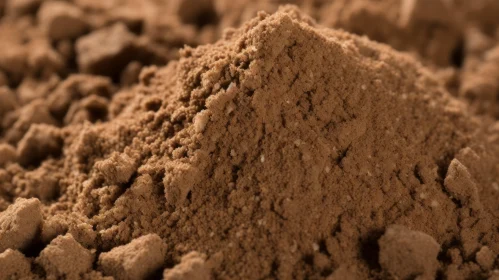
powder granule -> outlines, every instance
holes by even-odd
[[[9,112],[17,108],[18,107],[18,103],[15,95],[9,88],[4,86],[0,86],[0,117],[2,117]]]
[[[380,264],[387,272],[400,279],[411,279],[415,278],[422,279],[434,279],[438,265],[437,256],[440,250],[440,245],[430,236],[424,233],[410,230],[406,227],[394,225],[387,228],[385,234],[379,239],[380,253]]]
[[[77,7],[68,3],[60,1],[53,1],[51,2],[45,2],[41,5],[40,10],[37,15],[40,24],[45,31],[48,37],[53,40],[71,39],[76,38],[86,32],[88,28],[88,24],[85,19],[82,11]]]
[[[4,211],[0,213],[0,253],[8,249],[18,249],[22,250],[27,248],[39,233],[42,221],[41,204],[39,200],[35,198],[27,199],[19,198]]]
[[[163,242],[160,237],[154,234],[151,234],[140,237],[125,245],[113,248],[112,250],[106,253],[102,253],[99,257],[98,265],[104,274],[113,276],[119,280],[126,279],[135,280],[143,279],[149,276],[162,266],[164,261],[165,249]]]
[[[493,268],[496,261],[497,256],[491,249],[486,246],[483,246],[476,254],[476,259],[478,264],[485,270],[489,270]]]
[[[62,147],[62,139],[60,131],[57,127],[43,124],[35,124],[30,126],[30,128],[19,142],[17,149],[19,163],[24,166],[35,165],[50,156],[56,156],[60,154]]]
[[[181,258],[181,262],[174,267],[170,269],[165,269],[163,276],[163,280],[185,280],[189,279],[196,280],[207,280],[211,279],[210,271],[205,262],[206,256],[195,251],[187,254]]]
[[[0,279],[28,279],[32,277],[31,270],[31,264],[29,260],[21,253],[16,250],[8,249],[1,253],[0,254]]]
[[[481,206],[479,199],[478,190],[475,184],[472,180],[470,173],[464,165],[456,159],[454,159],[449,166],[445,180],[444,185],[447,190],[450,194],[458,199],[462,204],[478,211]]]
[[[129,155],[123,154],[113,153],[109,158],[98,162],[95,165],[95,169],[101,173],[105,179],[109,184],[119,184],[127,182],[135,171],[135,165],[134,161]]]
[[[0,166],[4,166],[6,164],[10,162],[16,162],[17,160],[17,154],[16,149],[12,146],[8,144],[0,144]]]
[[[116,75],[121,68],[125,67],[128,62],[127,60],[133,55],[134,47],[136,36],[128,30],[124,24],[119,23],[112,26],[93,32],[78,39],[76,46],[78,65],[81,71],[85,73],[89,73],[107,75]]]
[[[63,236],[59,236],[50,242],[50,244],[42,250],[36,261],[45,271],[48,276],[70,279],[75,279],[80,275],[90,271],[92,268],[94,256],[91,252],[83,247],[75,240],[71,234],[68,234]]]

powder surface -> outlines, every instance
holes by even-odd
[[[144,279],[495,279],[499,265],[499,126],[497,120],[496,36],[485,27],[493,24],[493,17],[479,20],[480,9],[457,1],[451,6],[448,1],[289,1],[301,6],[280,6],[272,1],[141,1],[121,0],[113,2],[85,0],[62,2],[22,1],[8,0],[0,12],[0,43],[5,52],[0,53],[0,165],[0,269],[0,278]],[[494,4],[481,0],[483,11]],[[69,26],[60,30],[60,22]]]

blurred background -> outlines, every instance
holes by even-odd
[[[468,99],[476,113],[499,118],[498,100],[499,96],[499,82],[497,77],[499,72],[499,1],[495,0],[259,0],[76,0],[68,1],[32,0],[0,0],[0,84],[15,90],[21,105],[48,94],[53,89],[63,80],[75,73],[93,74],[111,78],[114,84],[124,87],[136,85],[142,67],[149,65],[166,65],[170,60],[178,58],[178,50],[185,45],[195,46],[214,42],[223,36],[224,29],[237,27],[254,16],[260,11],[271,13],[277,10],[280,5],[293,4],[298,6],[319,24],[331,28],[339,28],[391,46],[395,49],[409,53],[414,56],[435,73],[452,94]]]

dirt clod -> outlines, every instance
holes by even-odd
[[[27,279],[32,276],[31,271],[31,264],[29,260],[21,253],[16,250],[8,249],[1,253],[0,254],[0,267],[2,267],[2,270],[0,270],[0,279]]]
[[[78,39],[76,45],[77,59],[79,67],[82,72],[110,76],[117,76],[121,71],[131,60],[134,54],[135,35],[128,30],[124,24],[116,24],[107,28],[93,32]]]
[[[190,252],[181,258],[180,263],[174,267],[170,269],[165,269],[163,276],[163,280],[180,280],[185,279],[202,280],[206,280],[210,279],[210,272],[205,262],[206,256],[197,252]]]
[[[117,279],[143,279],[149,276],[163,265],[165,254],[165,248],[163,242],[159,236],[152,234],[137,238],[125,245],[117,247],[106,253],[102,253],[99,257],[98,264],[104,274],[113,276]]]
[[[50,244],[42,250],[36,261],[45,271],[48,276],[71,279],[72,278],[76,278],[80,275],[91,270],[94,257],[92,253],[83,247],[75,240],[71,234],[68,234],[63,236],[59,236],[50,242]]]
[[[415,278],[426,279],[432,279],[435,275],[438,266],[437,257],[440,250],[440,245],[430,236],[421,232],[410,230],[402,226],[389,226],[384,235],[379,239],[380,253],[379,257],[381,266],[390,274],[401,279],[411,279]]]
[[[38,13],[38,19],[42,28],[45,28],[48,37],[52,40],[57,40],[72,39],[84,34],[88,27],[88,25],[85,20],[83,12],[77,7],[69,3],[60,1],[51,1],[49,2],[44,2],[41,7]]]
[[[0,253],[8,249],[21,250],[27,249],[28,247],[38,235],[40,231],[42,222],[41,207],[40,201],[35,198],[28,199],[18,198],[13,204],[0,214]]]

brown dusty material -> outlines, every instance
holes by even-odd
[[[206,280],[210,279],[210,271],[205,262],[207,256],[194,251],[187,254],[182,257],[180,263],[174,267],[170,269],[165,269],[163,276],[163,280],[180,280],[184,279],[201,280]]]
[[[109,74],[112,75],[114,71],[125,66],[124,60],[133,52],[135,36],[127,30],[127,28],[122,24],[118,24],[105,29],[103,29],[90,34],[79,39],[76,44],[76,48],[78,55],[78,63],[81,71],[87,73],[101,74],[105,75]]]
[[[31,270],[31,264],[29,260],[21,253],[16,250],[8,249],[0,253],[0,267],[2,268],[0,271],[0,279],[26,279],[32,277]]]
[[[456,11],[444,0],[413,0],[393,1],[357,0],[351,1],[347,0],[333,1],[329,8],[324,9],[320,19],[325,25],[343,28],[354,33],[367,36],[371,39],[389,44],[398,50],[411,51],[439,65],[447,65],[451,63],[453,52],[458,46],[461,35],[460,30],[460,18],[456,16]]]
[[[480,9],[495,9],[492,0],[477,0],[475,7],[462,1],[398,0],[338,0],[252,1],[248,0],[102,1],[93,0],[55,1],[7,0],[4,7],[0,1],[0,212],[0,277],[91,279],[372,279],[495,279],[499,268],[499,123],[497,119],[497,24],[487,10],[480,21]],[[305,13],[294,6],[278,6],[285,3],[297,3]]]
[[[114,248],[110,251],[106,253],[102,253],[99,258],[98,264],[103,273],[114,277],[119,280],[127,280],[144,279],[149,276],[157,270],[160,269],[164,261],[165,249],[163,242],[159,236],[153,234],[149,234],[136,239],[129,243],[129,244]]]
[[[40,207],[41,207],[39,200],[34,198],[28,199],[18,198],[16,202],[0,214],[0,251],[4,251],[8,249],[18,249],[22,250],[27,248],[38,235],[41,227],[42,219]]]
[[[380,253],[380,266],[390,274],[399,279],[412,279],[416,278],[423,279],[434,279],[438,264],[437,257],[440,250],[440,245],[430,236],[421,232],[412,231],[402,226],[389,226],[386,230],[383,236],[379,239]]]
[[[70,279],[76,278],[79,275],[88,272],[92,269],[92,265],[94,257],[90,251],[84,248],[76,241],[71,234],[63,236],[59,236],[53,240],[41,251],[40,256],[36,259],[36,263],[40,265],[48,276]]]
[[[44,2],[41,7],[38,13],[38,19],[42,28],[45,28],[48,37],[53,40],[72,39],[84,34],[87,29],[87,24],[84,19],[82,11],[78,8],[68,3],[64,2],[52,1],[54,2]]]
[[[49,156],[53,155],[57,156],[61,152],[62,140],[59,129],[53,126],[42,124],[34,124],[36,125],[31,125],[29,129],[20,141],[19,141],[17,150],[18,160],[20,164],[26,166],[38,163]]]
[[[497,100],[499,100],[499,45],[495,46],[495,47],[488,49],[487,48],[482,52],[476,55],[472,55],[466,60],[465,67],[462,74],[464,79],[460,91],[460,95],[470,100],[474,110],[478,113],[483,114],[488,114],[497,119],[499,118],[499,110]]]

